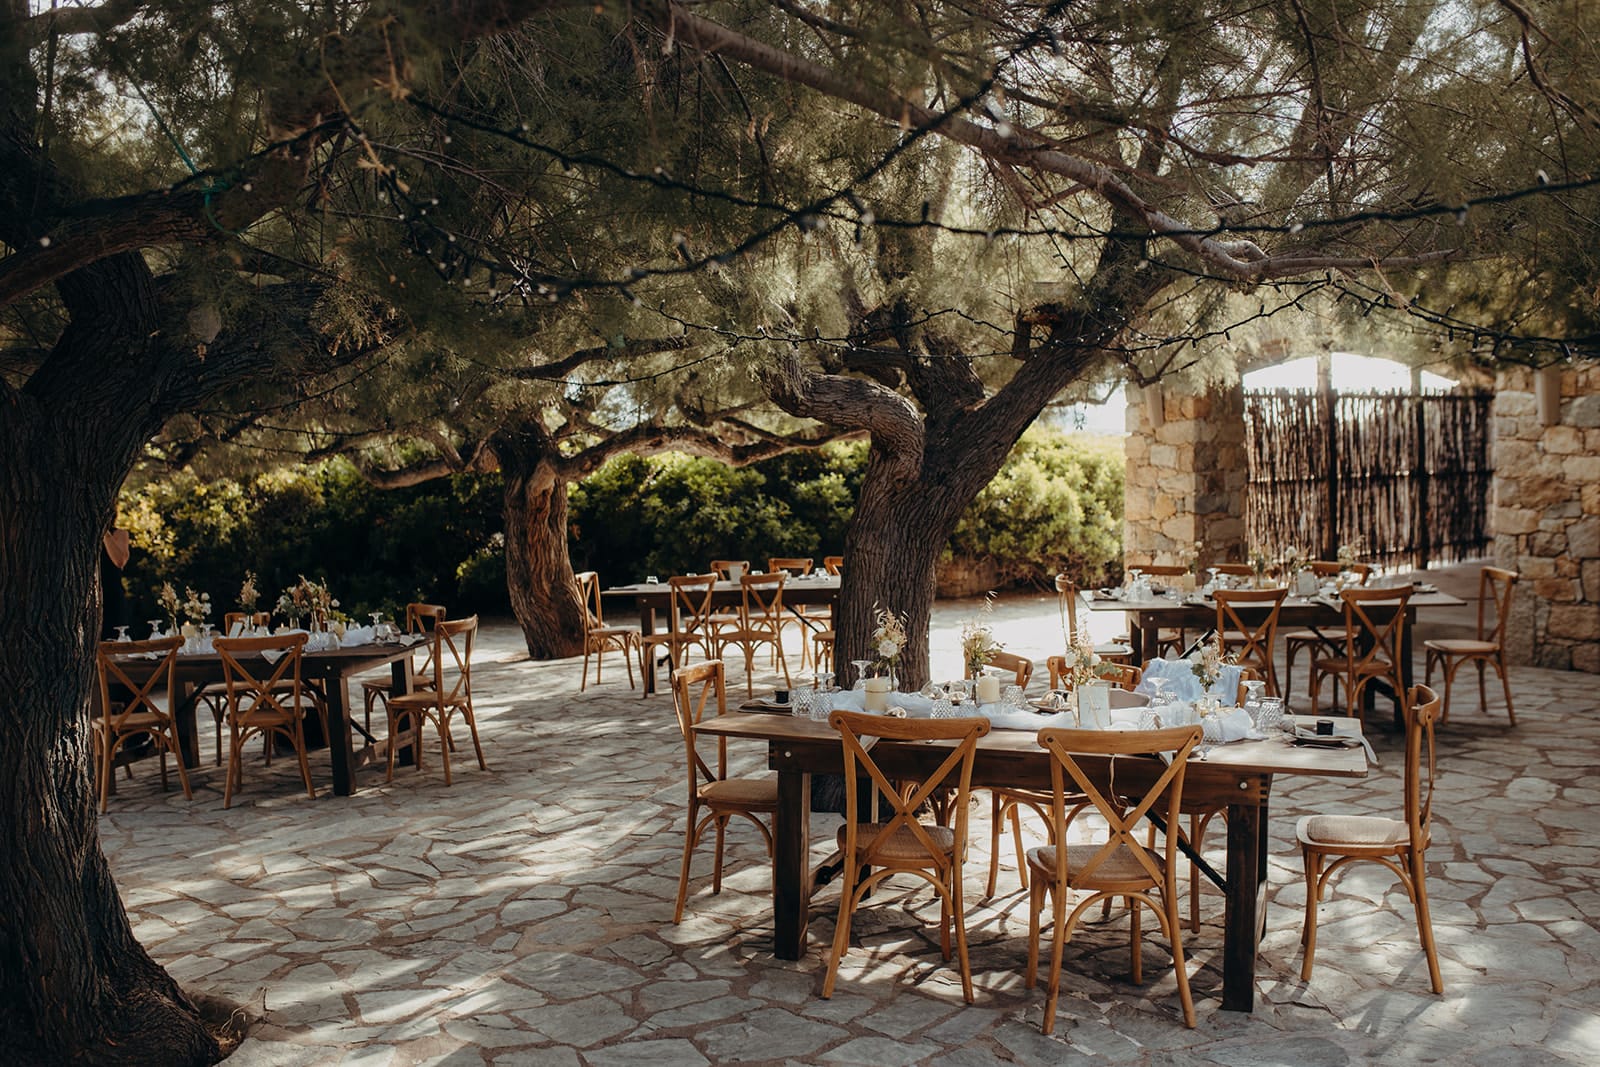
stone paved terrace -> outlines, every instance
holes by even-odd
[[[982,900],[988,826],[980,814],[966,877],[977,1004],[964,1006],[955,972],[939,961],[931,891],[892,883],[858,916],[856,941],[831,1001],[818,997],[838,890],[825,888],[814,903],[809,955],[798,963],[774,960],[765,856],[749,826],[730,831],[731,872],[720,897],[709,894],[709,848],[701,853],[684,924],[671,924],[684,806],[683,754],[667,696],[640,700],[613,657],[604,684],[578,695],[579,662],[528,663],[512,625],[488,625],[475,665],[478,708],[490,770],[482,773],[464,752],[451,789],[437,772],[402,771],[391,786],[369,774],[359,797],[330,796],[326,755],[312,760],[320,796],[306,799],[289,759],[249,767],[234,809],[222,810],[220,771],[202,772],[194,802],[160,791],[153,765],[144,762],[102,819],[102,838],[140,939],[186,986],[244,1001],[265,1017],[230,1062],[242,1065],[865,1063],[1293,1064],[1297,1067],[1367,1062],[1496,1065],[1599,1062],[1600,842],[1593,811],[1600,802],[1600,704],[1591,675],[1516,669],[1519,727],[1464,698],[1440,734],[1442,776],[1428,873],[1446,995],[1431,995],[1410,909],[1390,876],[1371,864],[1349,872],[1325,906],[1313,981],[1298,981],[1302,881],[1292,836],[1295,815],[1308,810],[1398,811],[1398,736],[1376,736],[1382,766],[1365,782],[1281,779],[1274,800],[1268,924],[1253,1015],[1220,1011],[1221,895],[1207,893],[1203,930],[1186,938],[1200,1026],[1184,1029],[1160,938],[1147,940],[1145,987],[1128,985],[1125,913],[1083,931],[1069,947],[1056,1035],[1039,1034],[1042,994],[1023,989],[1027,908],[1008,864],[997,900]],[[995,616],[1010,647],[1042,656],[1059,641],[1053,598],[1009,597]],[[935,661],[956,666],[956,631],[973,604],[957,602],[936,613]],[[837,817],[814,816],[815,854],[826,852]]]

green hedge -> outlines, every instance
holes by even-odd
[[[329,580],[344,609],[357,617],[373,609],[392,611],[409,599],[439,600],[463,611],[508,614],[499,476],[462,476],[398,490],[374,490],[346,462],[334,461],[238,481],[203,482],[185,474],[123,496],[121,522],[133,532],[134,556],[124,577],[134,621],[155,615],[155,591],[163,580],[209,592],[219,612],[232,609],[245,569],[256,571],[265,607],[300,573]],[[571,491],[568,526],[575,569],[596,569],[607,584],[702,570],[711,558],[744,558],[761,567],[771,555],[822,557],[840,552],[864,469],[867,446],[860,442],[795,453],[739,470],[689,456],[618,457]],[[1043,583],[1064,567],[1093,582],[1120,564],[1123,466],[1120,442],[1036,428],[1024,437],[1001,472],[959,523],[947,552],[964,559],[993,562],[1007,584]]]

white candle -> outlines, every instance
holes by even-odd
[[[865,680],[864,709],[868,711],[887,711],[890,688],[890,680],[886,677],[872,677]]]
[[[980,704],[997,703],[1000,696],[1000,679],[994,675],[986,674],[978,677],[976,685],[977,700]]]

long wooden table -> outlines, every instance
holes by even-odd
[[[352,742],[348,692],[349,680],[354,676],[385,665],[391,665],[393,693],[404,693],[412,691],[411,657],[421,644],[363,644],[346,648],[302,653],[301,679],[318,682],[327,700],[329,747],[334,795],[348,796],[356,793],[358,763]],[[184,765],[191,768],[199,766],[198,730],[196,716],[198,691],[206,685],[224,681],[221,658],[214,653],[178,655],[174,683],[179,691],[170,699]],[[126,659],[125,663],[133,680],[142,682],[158,661]]]
[[[1082,604],[1094,612],[1124,612],[1129,628],[1130,641],[1142,664],[1159,656],[1158,631],[1162,628],[1179,628],[1203,632],[1216,626],[1217,609],[1214,601],[1173,600],[1161,597],[1135,601],[1112,597],[1093,590],[1084,590],[1079,593]],[[1279,626],[1305,627],[1315,630],[1343,627],[1342,607],[1323,599],[1288,596],[1280,609]],[[1436,591],[1413,592],[1408,602],[1406,623],[1401,635],[1401,668],[1405,687],[1413,685],[1413,634],[1419,609],[1464,606],[1466,602],[1452,595]],[[1373,617],[1382,617],[1382,611],[1373,609]]]
[[[666,582],[656,583],[636,583],[603,589],[601,596],[615,600],[630,600],[638,606],[640,633],[648,635],[656,632],[658,611],[665,614],[670,628],[675,618],[671,610],[671,588]],[[783,585],[783,604],[806,625],[816,629],[816,620],[795,610],[803,606],[831,606],[838,600],[841,579],[837,575],[818,574],[803,578],[790,578]],[[715,583],[712,596],[713,607],[727,608],[739,605],[742,599],[742,585],[737,581],[722,580]],[[655,691],[655,670],[648,663],[644,668],[646,694]]]
[[[1226,900],[1223,964],[1223,1008],[1241,1011],[1253,1010],[1257,951],[1265,916],[1268,809],[1273,776],[1281,774],[1358,778],[1367,776],[1367,756],[1360,746],[1339,749],[1299,748],[1276,739],[1217,746],[1203,759],[1191,759],[1184,788],[1184,810],[1227,812],[1227,859],[1223,884]],[[776,956],[797,960],[804,954],[810,897],[815,890],[809,852],[810,776],[815,773],[843,773],[840,736],[825,723],[778,714],[732,712],[695,727],[702,736],[758,739],[768,743],[768,763],[778,774],[779,805],[775,818],[773,897]],[[979,740],[972,778],[973,787],[1005,786],[1049,789],[1049,757],[1030,732],[998,729]],[[880,743],[873,754],[889,774],[914,779],[934,770],[948,752],[949,743]],[[1118,764],[1119,781],[1134,788],[1154,780],[1155,764],[1146,779],[1138,776],[1138,761],[1123,759]]]

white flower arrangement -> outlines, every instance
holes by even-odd
[[[962,646],[966,677],[977,677],[1001,647],[994,637],[992,627],[987,620],[993,610],[993,592],[986,596],[978,618],[970,619],[962,627]]]
[[[887,674],[895,667],[907,644],[906,621],[904,614],[896,615],[886,608],[874,605],[874,615],[876,625],[872,635],[871,649],[875,667],[880,673]]]

